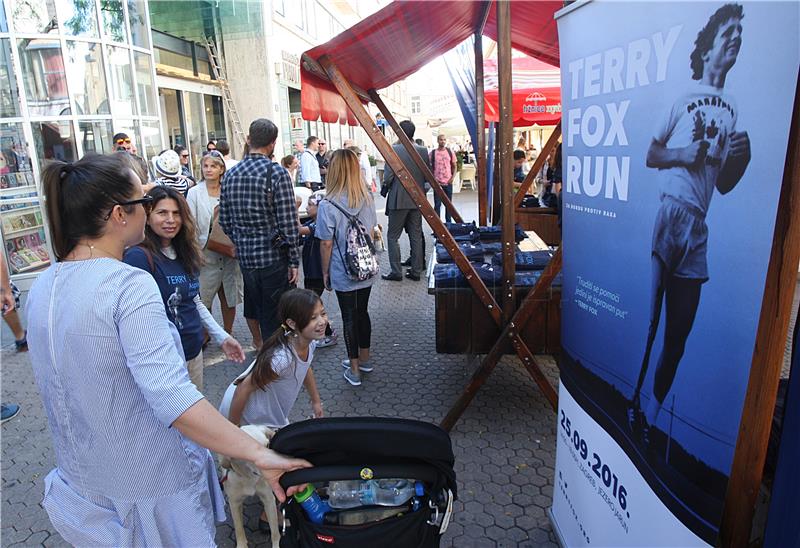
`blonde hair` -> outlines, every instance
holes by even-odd
[[[365,185],[362,180],[358,156],[353,151],[346,149],[340,149],[333,152],[326,177],[326,197],[346,196],[348,206],[353,209],[361,206],[370,196]]]

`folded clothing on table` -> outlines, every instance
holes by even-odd
[[[540,250],[536,251],[515,251],[515,270],[543,270],[552,259],[553,253],[548,250]],[[498,265],[502,265],[502,253],[495,253],[492,258],[492,264]]]
[[[474,262],[483,263],[485,251],[482,244],[469,242],[458,242],[459,247],[470,262]],[[450,255],[449,251],[442,244],[436,243],[436,257],[437,263],[452,263],[453,259]]]

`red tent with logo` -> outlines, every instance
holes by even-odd
[[[335,64],[365,103],[370,100],[365,92],[371,89],[383,89],[415,72],[434,58],[450,50],[470,36],[480,27],[485,3],[475,1],[408,0],[393,2],[330,40],[304,53],[301,65],[301,98],[303,119],[333,123],[339,122],[357,125],[356,120],[317,63],[325,55]],[[511,43],[516,50],[551,64],[559,64],[557,29],[553,14],[563,6],[563,0],[511,1]],[[483,34],[496,40],[496,2],[491,2]]]
[[[560,74],[559,68],[534,58],[527,56],[512,58],[513,105],[512,109],[514,126],[529,126],[535,124],[546,126],[557,124],[561,118]],[[495,58],[484,61],[485,109],[487,122],[499,122],[499,90],[497,62]]]

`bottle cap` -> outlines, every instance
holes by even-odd
[[[294,494],[294,498],[298,503],[302,503],[312,496],[315,490],[313,484],[309,483],[303,491]]]

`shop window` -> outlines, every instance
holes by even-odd
[[[49,265],[50,258],[46,243],[47,239],[40,202],[36,189],[29,152],[23,136],[22,124],[0,124],[0,213],[4,251],[11,274],[30,272],[42,269]]]
[[[114,134],[111,121],[104,120],[102,121],[80,121],[78,124],[78,139],[80,140],[84,154],[92,153],[103,154],[114,152],[114,145],[111,141]]]
[[[158,112],[156,107],[153,80],[152,64],[150,54],[133,51],[136,71],[137,91],[138,103],[141,115],[156,116]]]
[[[77,157],[71,123],[67,121],[49,121],[45,122],[35,122],[31,124],[33,132],[34,144],[41,171],[49,161],[57,160],[67,162],[76,161]]]
[[[161,139],[159,127],[159,122],[153,121],[143,121],[141,124],[141,136],[142,140],[141,145],[138,149],[141,156],[150,162],[152,158],[158,154],[162,150],[161,143]]]
[[[0,32],[8,32],[8,24],[5,13],[5,8],[3,0],[0,0]]]
[[[132,45],[144,48],[150,48],[150,44],[148,28],[148,24],[146,12],[145,1],[141,0],[128,0],[128,14],[131,40]]]
[[[119,42],[126,42],[126,32],[124,20],[124,13],[122,0],[102,0],[100,4],[102,22],[104,35],[114,41]]]
[[[108,46],[108,59],[110,71],[111,82],[110,80],[111,98],[113,104],[112,111],[115,116],[128,116],[136,114],[136,107],[133,86],[132,69],[128,49],[118,47]]]
[[[109,108],[103,59],[102,54],[102,46],[98,43],[67,41],[66,54],[66,62],[69,87],[75,102],[76,114],[81,115],[109,114]]]
[[[20,115],[19,104],[19,94],[18,87],[12,60],[11,43],[9,39],[0,39],[0,117],[15,117]]]
[[[94,38],[98,38],[98,28],[96,12],[96,6],[94,2],[85,0],[59,0],[57,3],[60,19],[62,21],[63,33],[71,35]]]
[[[20,57],[22,70],[22,77],[25,87],[29,113],[35,116],[57,116],[70,114],[66,77],[59,40],[45,39],[23,39],[18,41],[18,49]]]
[[[18,33],[43,34],[58,33],[58,20],[55,8],[55,3],[50,0],[12,0],[11,5],[13,6],[11,14],[11,20],[15,30]]]
[[[228,140],[226,132],[223,110],[222,98],[217,96],[204,95],[206,122],[209,140],[215,140],[224,139]]]
[[[200,161],[202,157],[202,153],[206,150],[207,137],[204,128],[204,120],[205,114],[202,94],[189,92],[183,92],[187,134],[189,138],[188,146],[191,157],[190,169],[198,180],[201,178],[200,173]]]

